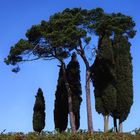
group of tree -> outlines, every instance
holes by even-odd
[[[114,38],[116,39],[112,40],[107,36],[105,36],[100,43],[102,44],[100,44],[96,58],[91,68],[92,74],[92,79],[94,87],[95,99],[95,107],[97,112],[102,114],[104,117],[104,130],[108,132],[108,123],[109,115],[113,116],[114,121],[114,125],[115,131],[118,131],[117,126],[116,119],[120,120],[119,121],[119,131],[122,131],[122,123],[127,117],[130,111],[131,106],[133,102],[133,93],[132,72],[132,64],[130,50],[130,44],[127,37],[119,36],[118,36]]]
[[[75,122],[76,130],[78,130],[80,126],[80,105],[82,100],[81,95],[82,93],[80,79],[80,66],[78,60],[77,62],[77,57],[75,53],[72,54],[71,60],[67,66],[66,73],[67,78],[72,92],[72,109],[75,116]],[[57,89],[55,94],[56,100],[55,98],[54,113],[54,117],[55,129],[59,131],[60,132],[62,132],[66,130],[68,123],[68,115],[69,111],[68,108],[68,94],[66,88],[65,82],[63,77],[63,73],[62,66],[58,66],[60,67],[58,82]],[[34,131],[39,132],[39,133],[44,129],[45,125],[45,102],[42,90],[39,87],[36,97],[35,104],[33,110],[34,111],[33,116],[33,127]]]
[[[72,98],[72,110],[74,114],[75,118],[75,124],[76,130],[78,130],[80,125],[80,105],[82,100],[81,95],[82,93],[80,79],[80,67],[79,63],[76,58],[76,54],[74,52],[71,58],[71,59],[71,60],[67,66],[66,70],[66,74],[69,85],[72,92],[71,96]],[[55,95],[56,99],[55,100],[54,117],[55,127],[56,130],[59,130],[59,132],[62,132],[66,130],[68,123],[68,112],[69,114],[68,105],[68,94],[66,88],[65,82],[63,76],[62,66],[60,66],[60,70],[59,75],[57,89]]]
[[[13,70],[15,72],[19,72],[19,63],[21,62],[32,61],[40,59],[47,60],[57,59],[60,63],[60,70],[58,84],[56,94],[55,106],[57,106],[54,111],[55,115],[61,118],[65,116],[60,115],[58,110],[61,110],[58,106],[62,105],[58,102],[64,98],[68,98],[67,103],[66,116],[69,112],[70,118],[70,123],[72,131],[74,134],[79,126],[78,122],[79,114],[79,108],[75,108],[75,103],[80,106],[81,99],[80,96],[81,92],[79,88],[81,84],[73,85],[71,74],[68,74],[72,66],[69,64],[66,69],[65,59],[70,56],[74,50],[82,59],[86,68],[85,75],[86,75],[85,88],[87,108],[87,117],[88,131],[93,132],[92,114],[90,94],[90,82],[92,79],[95,90],[95,104],[97,112],[102,114],[107,121],[107,116],[111,115],[114,119],[114,125],[116,128],[116,119],[119,119],[120,124],[126,119],[129,113],[133,100],[132,75],[132,66],[130,50],[131,43],[130,45],[129,38],[134,38],[136,30],[134,30],[135,24],[131,17],[120,13],[106,13],[100,8],[92,9],[90,10],[78,8],[68,9],[68,8],[63,11],[56,13],[50,17],[48,21],[41,21],[41,23],[37,25],[33,25],[27,32],[26,35],[27,39],[21,39],[13,46],[12,46],[8,56],[5,60],[6,64],[10,64],[16,66]],[[91,66],[87,54],[87,47],[92,47],[91,51],[95,50],[94,49],[94,45],[91,43],[96,35],[98,38],[98,46],[96,49],[96,56],[95,60]],[[61,130],[65,130],[67,119],[65,117],[65,124],[63,128],[59,128],[59,119],[55,119],[56,126]],[[63,89],[62,94],[59,92],[62,87]],[[67,97],[63,93],[67,92]],[[79,90],[76,94],[75,90]],[[58,95],[61,94],[61,97]],[[64,82],[60,81],[63,80]]]

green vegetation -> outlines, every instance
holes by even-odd
[[[40,89],[42,88],[39,88],[36,96],[36,99],[33,110],[34,111],[33,116],[33,127],[34,131],[39,132],[39,133],[44,129],[45,125],[45,102],[42,90]]]
[[[118,134],[114,133],[100,133],[102,132],[98,133],[98,132],[94,134],[86,133],[80,133],[74,134],[67,132],[61,134],[59,133],[54,133],[56,134],[46,132],[42,132],[39,136],[37,133],[30,133],[26,134],[20,133],[12,133],[4,134],[0,135],[0,140],[138,140],[140,139],[140,135],[139,134],[135,135],[134,135],[127,133],[123,134],[123,133]]]
[[[67,127],[68,123],[68,99],[67,95],[68,96],[65,84],[63,77],[63,73],[62,66],[60,66],[59,76],[58,81],[58,83],[55,95],[55,102],[54,113],[54,117],[55,129],[59,131],[60,132],[65,131]]]
[[[92,78],[92,80],[94,88],[95,102],[95,106],[96,110],[99,114],[101,113],[104,117],[104,130],[105,132],[108,131],[108,122],[109,116],[116,108],[116,104],[117,100],[116,96],[116,90],[114,86],[115,79],[114,68],[113,52],[111,44],[111,38],[110,40],[109,36],[104,36],[100,42],[98,48],[98,52],[95,60],[93,65],[91,67],[91,72],[93,73]]]
[[[117,104],[116,108],[113,112],[112,115],[114,119],[119,119],[119,129],[121,132],[121,123],[126,120],[129,114],[131,107],[133,103],[133,90],[132,73],[132,59],[130,51],[130,47],[131,45],[129,42],[127,37],[125,36],[119,36],[115,37],[113,45],[114,53],[115,66],[116,80],[115,85],[117,92]],[[117,129],[117,126],[116,127]]]
[[[136,31],[134,30],[135,24],[131,17],[124,15],[120,13],[104,14],[102,10],[100,10],[100,14],[98,18],[98,22],[93,24],[96,34],[98,34],[99,38],[98,43],[97,54],[94,62],[92,66],[91,67],[91,71],[92,79],[94,87],[95,101],[96,110],[98,113],[102,113],[105,119],[105,131],[107,130],[108,120],[106,122],[106,116],[110,115],[113,117],[114,121],[114,131],[118,131],[117,122],[117,118],[119,121],[119,130],[121,133],[122,129],[122,122],[126,120],[129,114],[133,101],[133,97],[132,74],[132,66],[130,50],[131,44],[129,43],[129,39],[134,37]]]
[[[80,66],[78,60],[77,62],[77,57],[75,53],[73,53],[71,59],[71,60],[67,66],[67,78],[70,85],[70,86],[72,93],[72,104],[73,110],[75,117],[75,122],[76,130],[78,130],[80,126],[80,107],[82,100],[81,95],[82,93],[80,79]]]

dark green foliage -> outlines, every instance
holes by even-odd
[[[99,17],[97,13],[94,15],[97,15],[96,22],[92,24],[90,24],[89,29],[93,30],[94,29],[95,34],[99,35],[98,50],[97,55],[93,66],[91,67],[93,84],[95,88],[95,100],[96,110],[100,113],[109,113],[112,115],[120,120],[120,122],[124,121],[127,117],[129,113],[133,100],[132,91],[132,67],[130,51],[130,45],[128,41],[128,38],[132,38],[134,37],[136,32],[134,29],[135,24],[131,17],[124,15],[120,13],[105,14],[102,10],[100,10]],[[105,38],[105,40],[110,44],[106,45],[108,44],[101,46],[104,44],[104,37],[108,37],[107,41]],[[111,102],[107,102],[107,99],[112,101],[112,105],[110,109]],[[109,112],[106,109],[108,105]],[[109,47],[106,46],[111,46],[109,50]],[[112,40],[111,42],[108,40]],[[126,47],[121,47],[124,46]],[[111,96],[108,95],[110,94]],[[112,109],[114,108],[115,110]]]
[[[73,110],[75,117],[76,130],[77,129],[79,129],[80,125],[80,107],[82,99],[81,96],[82,93],[80,79],[80,67],[79,63],[76,58],[76,54],[74,52],[71,59],[71,60],[67,66],[67,78],[70,85],[70,86],[72,93],[72,104]]]
[[[120,122],[123,122],[127,117],[130,111],[131,105],[132,107],[133,99],[133,91],[132,74],[132,58],[130,52],[130,48],[131,44],[128,42],[128,38],[120,35],[116,36],[115,36],[113,49],[114,49],[115,66],[116,74],[116,81],[115,86],[117,90],[117,107],[115,111],[113,113],[113,117],[114,117],[120,120]]]
[[[86,14],[87,10],[82,10],[79,8],[75,8],[73,9],[66,9],[62,12],[60,14],[60,12],[55,14],[50,17],[49,21],[46,21],[42,20],[40,24],[36,25],[33,25],[26,33],[27,40],[23,40],[23,39],[20,40],[12,47],[8,56],[5,60],[6,64],[8,64],[15,65],[20,63],[21,62],[30,61],[40,59],[56,59],[61,60],[70,56],[70,51],[74,49],[79,45],[79,41],[82,37],[85,42],[89,42],[90,40],[89,36],[87,38],[87,33],[85,29],[81,27],[80,29],[81,24],[85,22],[83,16]]]
[[[99,36],[99,37],[103,37],[104,35],[113,36],[115,32],[121,34],[126,35],[129,37],[133,37],[135,34],[135,30],[132,28],[136,25],[135,24],[131,17],[124,15],[120,13],[115,14],[115,13],[108,14],[103,11],[103,9],[99,8],[88,10],[79,8],[75,8],[71,9],[68,8],[64,10],[64,11],[56,13],[50,17],[48,21],[46,21],[42,20],[40,24],[36,25],[34,25],[28,30],[27,30],[26,34],[27,40],[21,39],[13,46],[12,46],[8,56],[5,60],[6,64],[16,65],[22,62],[40,59],[52,59],[56,58],[60,60],[66,58],[71,55],[70,54],[71,51],[78,48],[81,41],[87,45],[88,44],[89,44],[93,33]],[[17,70],[16,68],[14,71]]]
[[[60,70],[59,74],[58,83],[55,95],[55,101],[54,116],[55,129],[59,131],[60,132],[65,131],[67,127],[68,121],[68,96],[65,84],[63,77],[62,65],[61,67],[60,65]]]
[[[34,46],[26,40],[20,39],[17,44],[14,45],[16,46],[12,46],[8,56],[6,60],[5,58],[5,63],[7,64],[16,65],[16,63],[18,63],[22,61],[23,61],[22,56],[23,55],[29,54],[28,53],[32,50],[30,49]]]
[[[128,38],[133,38],[135,35],[136,31],[134,29],[135,23],[132,19],[132,17],[125,15],[121,13],[113,13],[109,14],[104,12],[103,9],[98,8],[94,10],[91,10],[90,13],[90,17],[89,15],[90,20],[94,20],[96,22],[94,22],[90,24],[89,23],[89,27],[92,31],[94,29],[95,34],[99,36],[103,36],[106,35],[110,36],[114,36],[114,32],[116,34],[120,34],[130,37]]]
[[[80,75],[80,67],[78,61],[76,59],[76,55],[74,54],[72,55],[72,59],[69,63],[67,67],[67,78],[70,85],[70,88],[72,92],[72,106],[75,117],[76,129],[78,129],[80,125],[80,105],[82,100],[81,96],[82,90],[81,92]],[[65,83],[63,79],[62,67],[60,67],[59,77],[58,82],[57,88],[55,96],[56,96],[55,103],[54,118],[55,124],[55,128],[59,130],[60,132],[64,131],[67,127],[68,115],[68,98],[67,91],[65,85]]]
[[[95,99],[95,107],[98,113],[102,113],[103,115],[107,115],[109,114],[115,109],[116,105],[116,90],[114,86],[115,79],[114,66],[113,53],[111,43],[111,41],[108,36],[104,36],[101,41],[100,39],[99,41],[98,48],[98,52],[94,63],[91,68],[93,85],[94,85]]]
[[[39,88],[36,96],[36,99],[33,110],[34,111],[33,116],[33,127],[34,131],[39,132],[39,133],[44,129],[45,125],[45,102],[42,90]]]

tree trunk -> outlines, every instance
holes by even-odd
[[[119,121],[119,132],[122,133],[123,131],[123,127],[122,122]]]
[[[66,87],[66,89],[68,93],[68,104],[70,119],[70,124],[72,132],[72,133],[76,133],[75,119],[75,116],[72,109],[72,96],[71,98],[72,92],[70,88],[69,84],[67,80],[66,73],[65,64],[64,63],[62,64],[63,68],[63,74]]]
[[[86,67],[86,83],[85,87],[86,93],[86,99],[87,113],[87,120],[88,128],[88,132],[93,133],[93,128],[92,115],[91,104],[90,89],[90,78],[91,80],[90,75],[90,66],[88,61],[85,55],[84,48],[82,47],[82,43],[80,39],[79,41],[80,45],[79,43],[80,50],[76,50],[80,55],[84,62]]]
[[[106,132],[106,116],[105,115],[103,116],[104,120],[104,132]]]
[[[107,131],[109,131],[109,115],[107,115]]]
[[[104,115],[104,132],[107,132],[109,127],[108,126],[109,119],[109,115]]]
[[[88,127],[88,131],[92,133],[93,131],[93,127],[92,123],[93,125],[92,120],[92,115],[91,104],[90,91],[90,71],[88,70],[86,70],[86,83],[85,87],[86,91],[86,97],[87,111],[87,119]]]
[[[118,132],[117,125],[117,119],[115,118],[113,118],[114,124],[114,132]]]
[[[70,123],[71,129],[73,133],[76,133],[75,118],[75,116],[72,109],[72,99],[71,95],[68,95],[68,103],[69,109],[70,119]]]

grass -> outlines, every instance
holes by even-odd
[[[84,132],[79,132],[75,134],[69,133],[71,132],[66,132],[62,134],[54,132],[50,133],[52,132],[43,132],[39,135],[40,134],[33,132],[31,132],[27,134],[21,133],[11,133],[1,134],[0,136],[0,140],[140,140],[140,133],[133,133],[135,134],[127,133],[119,133],[119,134],[111,132],[105,133],[99,132],[93,133],[95,134],[91,134]]]

